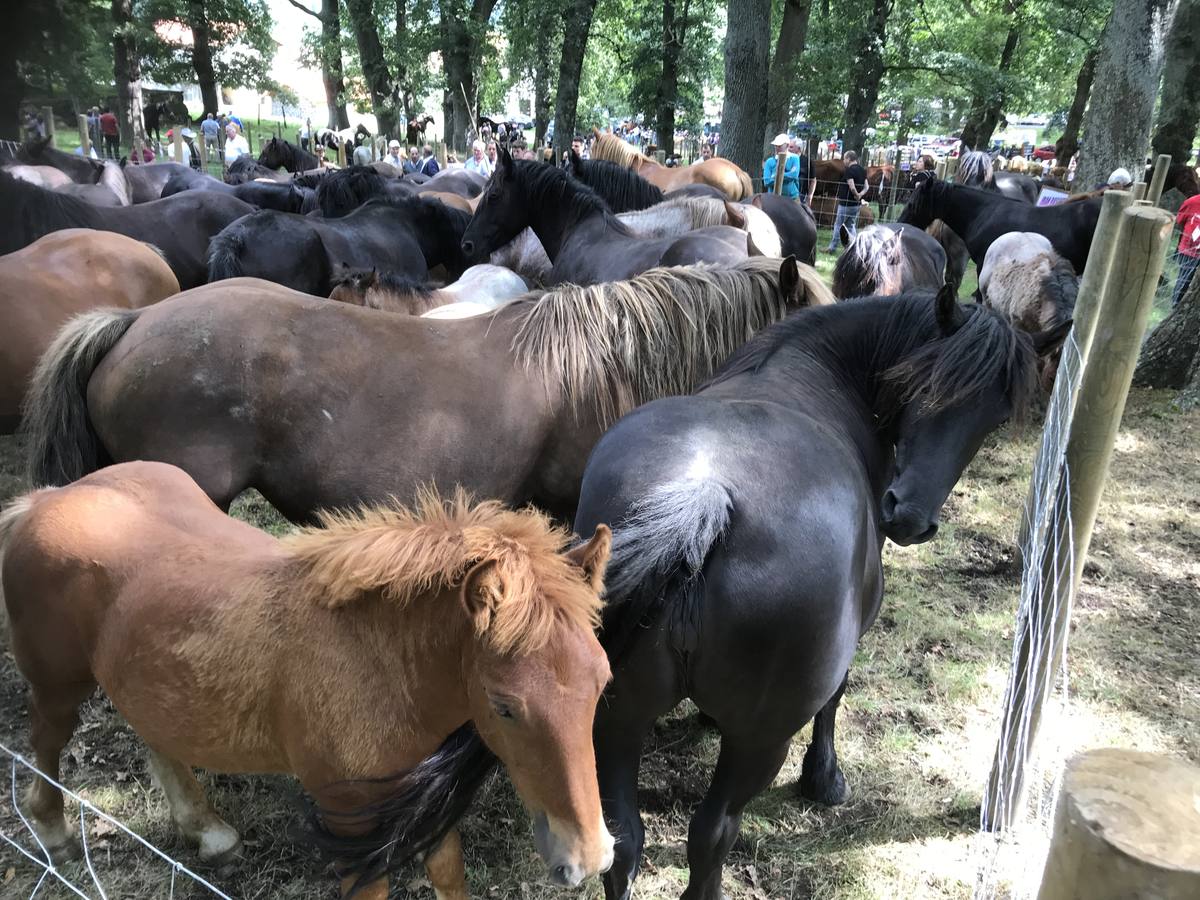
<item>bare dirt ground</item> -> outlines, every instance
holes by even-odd
[[[928,545],[886,551],[888,584],[881,618],[861,645],[839,721],[839,750],[854,796],[841,809],[823,809],[799,800],[793,789],[808,736],[805,729],[774,786],[750,805],[726,871],[724,887],[731,900],[775,898],[965,898],[971,895],[981,788],[991,763],[1020,576],[1012,543],[1039,433],[1036,423],[1021,434],[1003,433],[982,450],[950,499],[941,533]],[[1200,412],[1179,413],[1164,392],[1133,392],[1123,425],[1071,634],[1071,713],[1057,727],[1074,747],[1115,745],[1163,750],[1200,762],[1200,659],[1194,640],[1200,629]],[[242,857],[229,870],[204,873],[233,897],[332,899],[334,885],[305,847],[288,838],[301,799],[295,783],[283,777],[207,776],[215,805],[246,838]],[[716,737],[685,707],[659,724],[643,764],[641,797],[648,830],[645,864],[636,894],[643,898],[678,897],[686,882],[685,841],[689,814],[701,797],[716,754]],[[64,781],[156,845],[191,866],[197,858],[171,830],[164,802],[150,780],[139,742],[104,699],[89,703],[64,764]],[[472,896],[534,898],[603,896],[596,882],[573,893],[550,887],[534,851],[527,819],[502,775],[486,788],[464,828]],[[109,898],[169,897],[170,869],[93,818],[87,828],[97,870]],[[0,743],[28,751],[24,685],[6,648],[0,655]],[[29,898],[39,874],[10,848],[0,845],[0,898]],[[0,438],[0,499],[23,490],[15,438]],[[287,527],[260,498],[246,497],[237,505],[237,515],[277,531]],[[422,872],[415,868],[395,882],[394,897],[433,897]],[[0,795],[0,832],[20,835],[5,770]],[[208,897],[181,877],[174,888],[176,897]],[[81,863],[64,869],[86,891],[91,881]],[[38,897],[71,897],[64,889],[45,885]]]

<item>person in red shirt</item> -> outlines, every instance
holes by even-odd
[[[1172,307],[1177,306],[1186,291],[1200,263],[1200,193],[1187,199],[1181,206],[1177,215],[1176,221],[1182,228],[1182,235],[1178,246],[1179,272],[1172,300]]]
[[[104,141],[104,156],[113,159],[118,159],[120,155],[119,132],[117,118],[107,106],[102,111],[99,118],[100,128]]]

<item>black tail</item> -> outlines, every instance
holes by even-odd
[[[37,363],[25,401],[22,430],[28,435],[28,476],[34,486],[67,484],[107,464],[109,460],[89,419],[87,407],[87,385],[97,365],[125,334],[139,315],[139,310],[99,309],[76,316],[63,327]]]
[[[223,229],[210,240],[208,251],[208,279],[210,283],[220,280],[239,277],[243,275],[240,257],[245,248],[245,232],[242,220],[235,220]]]
[[[661,485],[639,502],[630,515],[614,531],[613,547],[605,578],[606,592],[601,642],[613,663],[621,658],[636,630],[666,605],[699,588],[699,576],[714,545],[721,540],[729,524],[732,502],[726,488],[712,480],[690,480]],[[696,603],[686,603],[685,614],[696,610]]]
[[[472,724],[468,723],[449,736],[434,754],[410,770],[392,777],[358,783],[392,786],[387,798],[348,814],[334,815],[311,809],[306,826],[306,836],[329,862],[338,865],[340,875],[356,875],[354,892],[387,873],[396,871],[419,856],[435,849],[449,830],[462,818],[485,780],[499,761],[485,745]],[[349,837],[332,833],[330,827],[377,821],[377,827],[362,835]]]

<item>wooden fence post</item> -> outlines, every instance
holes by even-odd
[[[776,154],[776,158],[777,164],[773,188],[773,192],[778,195],[782,195],[782,189],[784,178],[784,172],[787,156],[787,151],[785,150]]]
[[[945,158],[937,160],[935,164],[935,175],[938,180],[944,180],[947,173],[947,162]]]
[[[346,154],[344,142],[339,141],[337,145],[337,163],[340,168],[346,168]]]
[[[1081,754],[1069,763],[1064,777],[1049,852],[1037,900],[1151,900],[1193,900],[1200,895],[1200,810],[1194,798],[1200,797],[1200,769],[1188,762],[1161,755],[1122,749],[1101,749]]]
[[[208,172],[207,141],[202,128],[198,134],[199,140],[194,142],[199,156],[201,171],[207,174]]]
[[[1130,192],[1134,200],[1142,200],[1146,198],[1147,184],[1141,180],[1131,185]]]
[[[80,114],[77,118],[82,154],[85,158],[90,157],[91,153],[91,144],[87,121],[87,114]]]
[[[895,154],[892,179],[887,206],[888,206],[889,216],[891,215],[896,203],[896,198],[898,183],[901,174],[902,156],[902,150],[898,145]]]
[[[1093,329],[1092,344],[1104,349],[1103,363],[1083,366],[1065,455],[1069,477],[1060,480],[1052,504],[1070,512],[1073,568],[1065,572],[1055,553],[1046,553],[1040,562],[1042,579],[1061,596],[1078,589],[1112,452],[1144,332],[1164,261],[1164,248],[1172,226],[1172,216],[1155,208],[1134,206],[1124,210],[1113,262]],[[1028,683],[1053,685],[1051,674],[1061,667],[1069,621],[1066,615],[1054,616],[1058,604],[1045,603],[1038,629],[1046,638],[1035,646],[1027,630],[1018,648],[1013,694],[1008,700],[1010,710],[1029,709],[1028,719],[1018,718],[1000,738],[985,795],[988,800],[982,816],[985,829],[1002,829],[1012,826],[1024,785],[1023,766],[1037,733],[1046,696],[1027,697]],[[1004,785],[1012,786],[1007,796],[1002,796]],[[1044,677],[1029,679],[1029,670]]]
[[[1080,352],[1081,359],[1086,362],[1090,349],[1097,316],[1115,259],[1114,252],[1120,240],[1119,235],[1121,229],[1128,221],[1123,214],[1125,209],[1133,204],[1133,197],[1128,191],[1106,191],[1102,198],[1102,208],[1093,237],[1086,267],[1080,282],[1074,313],[1074,336]]]
[[[53,110],[51,106],[44,106],[41,110],[48,140],[48,146],[52,147],[56,147],[56,133]]]
[[[1156,205],[1161,198],[1167,174],[1171,164],[1172,158],[1170,154],[1160,154],[1157,158],[1153,170],[1152,179],[1145,195],[1145,199]]]
[[[960,157],[947,157],[946,160],[945,178],[948,180],[952,180],[956,178],[960,162]]]

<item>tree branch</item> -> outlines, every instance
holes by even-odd
[[[323,22],[321,14],[308,8],[296,0],[287,0],[291,5],[315,18]]]

